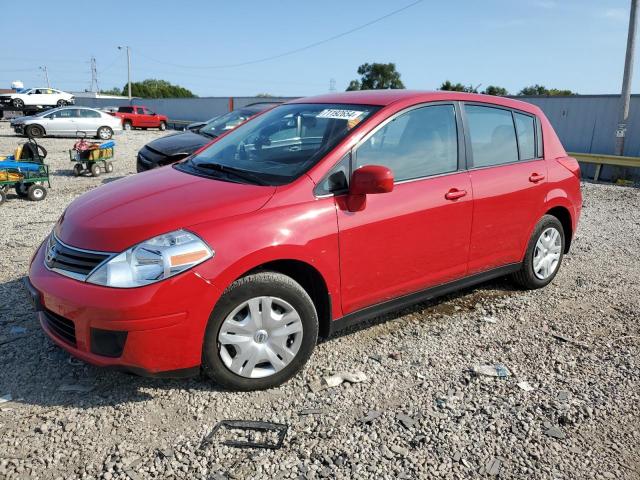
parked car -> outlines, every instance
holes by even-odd
[[[187,131],[191,131],[196,132],[209,123],[220,117],[222,115],[218,115],[209,119],[209,120],[197,122],[193,122],[186,125],[185,130]]]
[[[233,129],[253,116],[280,104],[273,102],[261,102],[237,109],[212,119],[207,123],[199,128],[188,131],[171,134],[152,141],[146,145],[137,153],[137,171],[141,172],[178,161],[192,154],[197,150],[221,135]]]
[[[14,93],[0,94],[0,103],[4,106],[9,106],[19,110],[25,107],[46,106],[63,106],[75,103],[75,98],[72,94],[52,88],[32,88],[20,93]]]
[[[157,128],[163,131],[167,128],[168,117],[164,115],[160,115],[143,106],[135,105],[137,106],[120,106],[116,112],[110,114],[121,119],[124,130],[130,130],[134,128],[139,128],[143,129],[152,128]]]
[[[42,112],[35,115],[16,118],[10,121],[10,125],[17,134],[35,138],[46,136],[75,136],[80,132],[90,136],[94,136],[102,140],[109,140],[114,134],[122,131],[122,125],[120,120],[106,113],[95,109],[84,107],[62,107]]]
[[[312,354],[318,335],[328,335],[356,322],[507,274],[521,286],[533,290],[551,283],[570,247],[582,209],[578,163],[566,153],[547,118],[537,106],[507,98],[455,92],[418,92],[390,90],[333,94],[296,100],[256,116],[193,156],[175,165],[100,186],[73,201],[36,253],[30,267],[29,286],[43,329],[55,343],[86,362],[148,374],[181,375],[202,370],[222,386],[241,390],[262,389],[281,384],[299,371]]]

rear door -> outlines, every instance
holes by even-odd
[[[470,163],[470,174],[474,195],[474,208],[469,257],[469,273],[472,274],[513,263],[520,262],[533,227],[537,221],[547,193],[546,164],[537,145],[535,116],[491,105],[466,103],[464,107],[465,130],[467,134],[467,150]]]
[[[451,103],[438,103],[418,106],[398,113],[367,136],[353,152],[352,169],[367,165],[384,165],[394,172],[395,183],[393,192],[367,196],[363,211],[351,212],[345,208],[345,196],[337,196],[343,312],[347,314],[359,309],[462,277],[466,274],[469,241],[472,219],[472,193],[469,175],[464,169],[464,145],[455,105]]]
[[[79,109],[79,117],[77,120],[77,129],[88,134],[92,135],[96,134],[101,122],[101,118],[100,113],[92,110],[86,109]]]

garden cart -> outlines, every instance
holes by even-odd
[[[86,141],[86,133],[82,132],[76,132],[85,136],[75,143],[73,149],[69,150],[70,160],[75,163],[73,170],[74,176],[79,176],[85,173],[89,173],[95,177],[99,176],[103,170],[108,173],[112,172],[114,168],[111,160],[114,158],[115,142],[111,141],[100,143]]]
[[[43,200],[47,194],[45,183],[50,189],[49,168],[43,161],[47,154],[46,150],[38,145],[34,139],[30,138],[26,143],[18,147],[13,155],[0,157],[0,204],[6,201],[8,190],[13,187],[19,197],[28,198],[33,201]]]

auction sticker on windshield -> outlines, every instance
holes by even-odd
[[[338,109],[325,109],[318,114],[316,118],[323,118],[336,119],[351,120],[355,119],[364,113],[363,111],[352,110]]]

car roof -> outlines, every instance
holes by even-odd
[[[423,91],[399,89],[388,89],[384,90],[367,90],[332,93],[297,99],[286,103],[323,103],[386,106],[396,102],[405,101],[415,103],[429,102],[449,100],[487,103],[534,112],[538,110],[535,106],[526,102],[504,97],[451,91]]]

